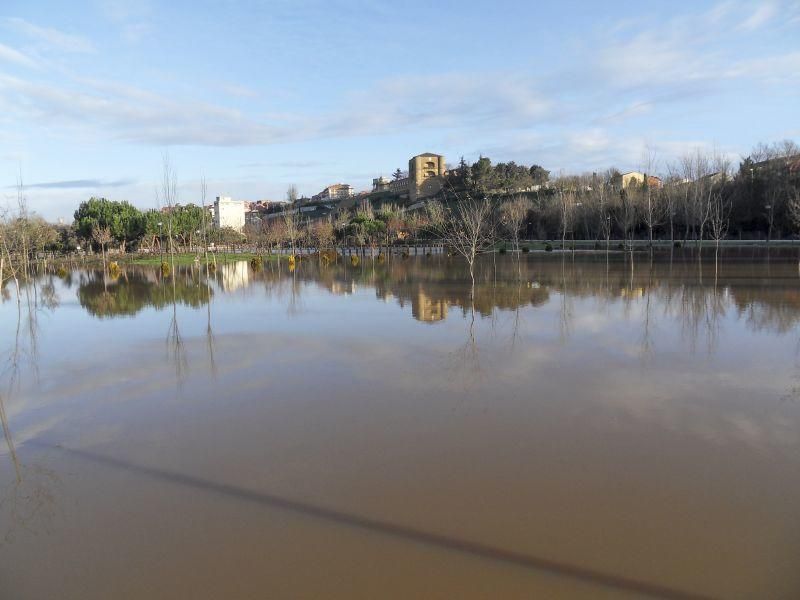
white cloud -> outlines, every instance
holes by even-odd
[[[741,2],[720,2],[706,12],[679,15],[664,21],[651,21],[643,17],[612,27],[599,27],[582,52],[580,61],[557,73],[534,77],[518,72],[458,72],[390,77],[345,95],[333,109],[312,114],[289,109],[258,112],[225,106],[225,95],[212,103],[116,82],[69,76],[67,70],[39,81],[0,74],[0,105],[43,126],[59,125],[65,135],[95,136],[148,145],[246,146],[310,140],[416,132],[438,131],[441,137],[454,136],[466,145],[491,144],[497,149],[534,151],[545,146],[566,165],[636,161],[641,152],[642,141],[625,128],[645,116],[658,116],[666,103],[685,104],[736,79],[758,81],[794,77],[800,70],[800,52],[775,57],[752,55],[743,47],[717,43],[735,38],[734,27],[742,21]],[[98,3],[105,17],[120,27],[148,27],[152,14],[147,4],[107,0]],[[89,51],[87,40],[16,19],[5,20],[37,39],[77,51]],[[0,44],[0,60],[30,67],[38,65],[34,59]],[[257,92],[235,82],[224,82],[216,87],[237,98],[256,98]],[[771,26],[768,12],[754,10],[747,20]]]
[[[255,90],[243,85],[222,82],[215,85],[215,89],[219,89],[228,94],[235,97],[248,98],[256,98],[259,94]]]
[[[137,43],[147,36],[152,30],[151,20],[152,10],[149,0],[138,0],[134,2],[126,0],[96,0],[95,4],[103,16],[112,23],[120,28],[120,32],[123,39],[132,44]]]
[[[757,78],[766,81],[772,81],[785,82],[791,79],[800,79],[800,50],[782,55],[744,60],[736,63],[724,73],[730,78],[749,77]]]
[[[778,6],[773,2],[761,2],[749,16],[743,21],[739,25],[738,29],[746,31],[753,31],[762,27],[771,21],[775,17],[778,12]]]
[[[253,114],[217,105],[161,95],[130,85],[84,78],[58,83],[52,81],[40,82],[0,75],[0,102],[5,101],[40,122],[58,122],[85,132],[89,124],[96,132],[136,143],[169,145],[245,146],[304,140],[390,133],[400,128],[463,127],[515,127],[540,123],[550,114],[551,104],[537,92],[532,82],[502,77],[449,75],[439,77],[395,78],[382,81],[370,90],[357,93],[336,110],[313,116],[295,113]]]
[[[2,61],[29,68],[37,69],[39,66],[38,62],[26,55],[10,47],[0,43],[0,61]]]
[[[81,36],[68,34],[52,28],[42,27],[29,22],[22,18],[5,18],[4,21],[9,27],[18,32],[45,44],[50,47],[65,52],[88,53],[95,51],[93,44],[87,39]]]

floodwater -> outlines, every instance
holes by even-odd
[[[746,250],[698,259],[693,253],[636,254],[633,263],[621,254],[532,255],[483,257],[472,301],[464,263],[442,256],[321,265],[311,258],[290,272],[285,262],[254,271],[244,262],[222,264],[208,279],[194,267],[162,280],[155,269],[128,267],[115,279],[87,269],[46,273],[22,288],[19,306],[13,284],[6,284],[0,309],[0,389],[4,440],[0,440],[0,598],[8,600],[353,598],[800,598],[800,284],[796,254]]]

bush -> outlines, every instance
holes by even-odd
[[[682,242],[680,241],[676,241],[673,243],[673,247],[676,248],[681,248],[682,246]]]
[[[118,263],[115,261],[111,261],[108,266],[109,275],[113,278],[119,277],[121,270]]]
[[[507,252],[507,250],[504,245],[503,247],[500,248],[499,251],[500,254],[506,254]]]
[[[521,248],[523,253],[528,253],[530,252],[530,248],[528,246],[525,246]]]
[[[263,260],[261,256],[254,256],[250,259],[249,264],[252,270],[257,271],[261,270],[263,267]]]
[[[545,244],[545,248],[544,248],[546,252],[551,252],[553,251],[553,247],[550,243],[546,243],[548,244]]]
[[[355,267],[359,265],[360,261],[359,257],[356,255],[351,255],[350,258],[351,265]]]
[[[623,243],[619,243],[617,246],[617,249],[622,250],[626,249]]]
[[[171,270],[169,264],[165,261],[161,263],[160,268],[162,277],[168,277],[170,274]]]

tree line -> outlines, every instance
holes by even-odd
[[[600,173],[554,176],[540,165],[524,166],[513,162],[493,164],[486,156],[471,164],[463,160],[447,173],[441,193],[422,210],[406,210],[400,203],[363,201],[350,210],[335,211],[324,220],[304,221],[291,203],[280,217],[246,225],[244,232],[214,228],[205,205],[205,188],[202,205],[175,203],[175,176],[165,161],[165,176],[159,201],[164,209],[141,210],[128,202],[93,197],[79,204],[71,225],[55,225],[30,212],[20,183],[16,208],[0,212],[0,266],[6,279],[19,256],[29,259],[43,253],[62,254],[89,249],[105,253],[110,247],[122,252],[138,249],[147,251],[193,249],[206,244],[246,245],[267,250],[308,248],[325,249],[344,244],[365,248],[432,240],[445,243],[459,253],[465,242],[456,235],[471,230],[467,251],[490,247],[502,238],[518,250],[523,239],[560,240],[563,246],[575,238],[609,243],[612,239],[630,243],[635,240],[680,242],[731,239],[773,239],[796,237],[800,228],[800,150],[793,141],[759,145],[734,170],[729,159],[715,152],[695,151],[659,168],[653,154],[643,157],[642,178],[627,180],[616,167]]]

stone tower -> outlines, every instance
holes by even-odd
[[[444,182],[445,170],[445,156],[429,153],[424,153],[413,157],[409,161],[409,198],[411,203],[415,203],[418,199],[434,195],[441,190]]]

